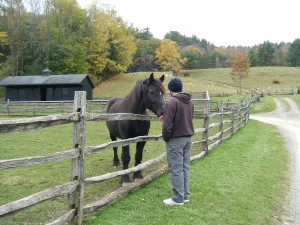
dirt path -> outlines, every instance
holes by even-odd
[[[274,111],[269,113],[252,115],[249,118],[257,120],[270,124],[275,125],[279,130],[287,142],[287,146],[290,152],[291,156],[291,171],[292,175],[291,192],[291,201],[286,205],[290,205],[290,212],[291,216],[285,218],[284,224],[295,224],[300,225],[300,111],[296,103],[292,99],[288,98],[282,99],[274,99],[278,108]]]

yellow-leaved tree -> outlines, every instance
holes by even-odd
[[[168,70],[172,71],[173,75],[173,76],[177,76],[180,70],[186,61],[186,59],[181,59],[180,54],[178,50],[176,42],[173,41],[169,39],[165,39],[163,40],[162,40],[160,45],[156,51],[156,57],[160,65],[164,70]]]
[[[235,81],[239,82],[239,91],[241,95],[242,79],[243,79],[247,78],[249,75],[249,71],[250,65],[247,53],[243,52],[239,52],[234,54],[231,67],[231,78]]]

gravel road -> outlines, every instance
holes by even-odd
[[[290,197],[287,197],[288,201],[286,208],[288,208],[289,216],[285,216],[284,219],[283,224],[291,224],[300,225],[300,111],[298,106],[292,99],[288,98],[278,99],[280,98],[275,98],[276,105],[277,107],[275,111],[269,113],[261,114],[250,115],[250,118],[253,119],[276,126],[286,140],[287,146],[290,152],[291,156],[291,184],[287,187],[291,187]]]

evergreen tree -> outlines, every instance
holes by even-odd
[[[294,40],[290,47],[288,51],[287,60],[288,64],[291,66],[296,67],[300,67],[300,40],[299,38],[295,40]]]
[[[261,66],[273,66],[275,65],[274,61],[275,51],[275,45],[272,43],[268,41],[265,41],[263,44],[259,45],[258,50],[258,65]]]

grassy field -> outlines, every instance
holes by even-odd
[[[88,225],[99,224],[124,224],[128,225],[149,224],[175,224],[190,225],[218,224],[222,225],[233,224],[247,224],[256,225],[281,223],[281,217],[284,213],[282,206],[284,183],[288,178],[287,167],[289,160],[284,147],[284,142],[276,130],[272,127],[251,120],[247,125],[234,136],[211,152],[208,157],[192,163],[191,168],[191,201],[183,206],[170,207],[164,205],[162,200],[171,196],[171,186],[168,173],[158,179],[130,194],[125,198],[111,204],[99,211],[86,217],[83,222]]]
[[[289,176],[286,173],[288,160],[283,141],[274,128],[251,121],[234,136],[215,149],[205,158],[193,163],[191,169],[191,189],[192,197],[191,202],[182,209],[178,208],[165,208],[161,201],[171,195],[171,189],[168,174],[130,194],[125,198],[108,206],[96,213],[86,215],[84,224],[121,224],[147,224],[228,224],[229,220],[233,224],[274,224],[269,221],[279,220],[283,212],[280,206],[283,194],[282,187]],[[68,181],[70,170],[70,161],[65,161],[18,169],[0,170],[0,189],[5,191],[0,192],[0,204],[19,199],[52,186],[61,184]],[[69,148],[72,144],[72,125],[61,125],[59,126],[30,132],[7,134],[0,134],[1,142],[1,159],[40,155]],[[67,202],[65,197],[40,204],[22,212],[0,220],[0,224],[42,224],[55,218],[67,211]],[[103,174],[112,170],[112,152],[109,150],[98,154],[86,157],[85,177]],[[100,184],[88,185],[85,189],[85,204],[89,203],[119,187],[118,178]],[[104,123],[94,122],[88,122],[86,146],[90,146],[109,141]],[[143,162],[153,158],[164,152],[165,148],[163,142],[151,142],[146,145]],[[160,123],[153,122],[151,129],[151,134],[160,134]],[[149,174],[150,170],[146,170],[143,175]],[[176,214],[175,218],[167,215]],[[199,124],[200,120],[193,123]],[[270,172],[276,176],[270,176]],[[217,223],[221,221],[225,223]]]
[[[264,92],[270,92],[275,93],[276,91],[281,92],[292,92],[292,88],[295,92],[299,86],[300,88],[300,68],[286,67],[257,67],[253,68],[250,68],[250,76],[242,81],[242,88],[244,95],[254,90],[259,89]],[[230,76],[230,69],[206,69],[189,71],[190,76],[186,77],[180,77],[183,81],[184,87],[184,91],[191,92],[201,92],[207,90],[210,94],[224,96],[222,95],[236,94],[239,88],[239,83],[233,81]],[[141,72],[137,73],[122,74],[114,77],[104,82],[94,89],[94,93],[93,94],[94,98],[99,98],[117,96],[126,96],[136,82],[149,77],[149,72]],[[171,79],[170,72],[158,72],[154,73],[156,79],[163,74],[167,75],[164,82],[165,86],[166,87],[169,80]]]
[[[280,221],[283,213],[282,203],[284,194],[282,187],[288,179],[287,166],[289,161],[284,142],[273,127],[264,125],[255,121],[251,121],[235,135],[212,151],[208,156],[192,164],[191,202],[182,208],[168,208],[162,205],[162,199],[170,197],[171,193],[170,183],[168,174],[161,177],[156,181],[129,194],[126,198],[109,205],[96,213],[90,214],[85,217],[84,224],[234,224],[274,224],[274,221]],[[16,200],[45,189],[69,181],[70,171],[70,160],[17,169],[0,170],[0,205]],[[40,155],[72,148],[72,124],[66,124],[29,132],[22,132],[7,134],[0,134],[0,159],[7,159]],[[214,94],[235,93],[238,85],[232,82],[227,69],[191,71],[191,77],[182,77],[186,91],[193,92],[208,90]],[[0,219],[0,225],[25,224],[43,224],[56,218],[67,211],[67,197],[62,197],[30,208],[12,216]],[[272,80],[282,78],[275,87],[286,88],[296,87],[300,83],[299,68],[254,68],[244,83],[245,90],[249,91],[255,88],[255,83],[260,87],[272,85]],[[125,96],[137,81],[148,77],[149,73],[123,74],[115,77],[103,83],[94,90],[94,97]],[[112,151],[108,150],[98,154],[86,157],[85,177],[95,176],[112,171]],[[118,178],[106,182],[86,186],[85,205],[107,194],[112,190],[119,187]],[[88,122],[86,146],[91,146],[110,141],[104,122]],[[147,143],[145,150],[143,162],[153,158],[165,151],[164,143],[160,141]],[[272,96],[267,96],[251,106],[251,113],[267,112],[276,108]],[[150,133],[156,135],[161,133],[161,124],[157,122],[152,122]],[[300,104],[300,95],[288,96],[292,98]],[[194,120],[197,129],[201,126],[202,121]],[[241,96],[233,95],[230,100],[239,100]],[[215,99],[222,101],[228,101],[227,97]],[[151,170],[145,170],[144,175],[148,174]],[[156,73],[155,77],[159,77],[162,73]],[[165,85],[171,77],[167,76]],[[290,76],[281,76],[288,73]],[[131,150],[133,159],[134,150]]]

